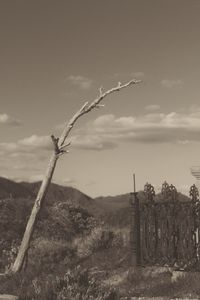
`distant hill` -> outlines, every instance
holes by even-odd
[[[101,196],[94,199],[74,188],[73,187],[63,186],[53,183],[51,183],[46,197],[49,204],[53,201],[59,200],[72,202],[77,205],[88,207],[91,205],[93,206],[97,206],[100,211],[104,210],[108,211],[117,210],[129,206],[130,197],[130,193],[120,195],[112,196]],[[26,182],[15,182],[6,178],[0,177],[0,199],[10,198],[21,198],[34,199],[39,189],[41,182],[36,182],[32,183]],[[179,194],[179,201],[188,201],[189,197],[180,193]],[[142,201],[144,200],[143,192],[140,191],[138,194],[139,199]],[[157,194],[155,199],[160,198],[160,194]]]
[[[48,204],[53,203],[57,201],[66,201],[72,204],[81,206],[89,208],[89,206],[95,204],[92,198],[86,195],[73,187],[61,186],[57,184],[51,183],[47,193],[45,202]],[[0,199],[12,198],[17,199],[19,198],[28,199],[32,202],[35,198],[42,182],[27,183],[29,182],[15,182],[5,178],[0,177]]]
[[[51,183],[45,200],[45,204],[41,212],[39,225],[47,222],[49,226],[54,223],[55,218],[59,219],[59,214],[65,214],[62,208],[64,204],[80,207],[88,212],[92,216],[103,221],[105,223],[110,226],[125,227],[130,225],[130,201],[131,197],[130,193],[115,196],[99,197],[93,199],[80,191],[72,187],[61,186],[57,184]],[[25,223],[20,220],[26,220],[30,214],[34,201],[40,186],[41,182],[30,183],[24,182],[19,183],[0,177],[0,199],[9,199],[10,210],[4,213],[8,214],[7,219],[14,218],[16,223],[19,221],[21,225],[20,232],[23,232]],[[187,201],[190,199],[185,195],[179,193],[178,196],[180,201]],[[138,196],[142,203],[144,200],[144,193],[139,191]],[[156,201],[161,201],[161,194],[157,194],[155,198]],[[16,213],[11,214],[11,211]]]
[[[103,218],[106,222],[107,223],[114,226],[122,227],[126,226],[130,224],[130,202],[133,197],[130,193],[119,195],[116,196],[98,197],[94,199],[97,207],[99,208],[100,216],[100,217],[103,216]],[[190,198],[182,193],[178,193],[178,200],[182,202],[185,202],[190,201]],[[140,203],[144,202],[145,200],[144,192],[140,191],[139,193],[138,191],[138,197],[140,201]],[[155,195],[155,201],[163,201],[160,193]],[[103,210],[103,214],[102,216],[102,212]]]
[[[110,226],[119,227],[125,227],[130,224],[130,199],[131,197],[129,193],[125,194],[115,196],[99,197],[98,197],[94,199],[95,202],[99,212],[100,212],[99,217],[105,221],[105,223],[109,224]]]
[[[31,196],[33,196],[32,193],[30,195],[30,190],[24,186],[20,184],[5,178],[1,177],[0,178],[0,199],[11,198],[28,198]]]
[[[8,179],[0,177],[0,217],[2,218],[2,222],[0,222],[0,231],[10,231],[10,236],[13,234],[18,237],[23,233],[35,199],[41,184],[41,182],[30,183],[24,182],[17,183]],[[57,184],[51,183],[46,196],[40,215],[38,222],[38,228],[44,228],[55,224],[52,230],[56,228],[56,232],[58,232],[58,226],[63,233],[62,227],[66,229],[69,224],[66,217],[62,225],[58,225],[61,221],[62,217],[67,216],[68,206],[79,207],[82,209],[87,211],[90,216],[97,217],[104,214],[104,209],[98,206],[92,198],[72,187],[62,186]],[[20,224],[20,229],[17,225]],[[57,225],[54,223],[57,222]],[[72,228],[69,231],[71,232]]]
[[[107,196],[103,197],[103,196],[95,198],[95,201],[98,206],[104,208],[105,208],[106,205],[106,210],[115,210],[129,206],[130,204],[131,198],[132,200],[134,196],[129,193],[120,195],[112,196]],[[178,200],[182,202],[189,201],[190,199],[187,195],[180,193],[178,193]],[[139,191],[137,195],[140,201],[143,202],[145,201],[144,191]],[[162,198],[161,193],[157,193],[155,197],[155,201],[162,201]]]

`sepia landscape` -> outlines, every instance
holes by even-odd
[[[200,62],[199,58],[200,0],[110,0],[106,1],[90,0],[18,0],[12,1],[0,0],[0,11],[1,52],[0,61],[0,261],[0,299],[5,300],[139,300],[200,299],[200,200],[199,196],[200,180],[200,115],[199,92]]]

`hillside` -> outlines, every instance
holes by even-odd
[[[29,198],[33,196],[29,188],[20,184],[5,178],[1,177],[0,178],[0,199],[11,198]]]
[[[93,212],[95,205],[94,200],[77,190],[71,187],[65,187],[55,184],[51,184],[45,200],[45,204],[41,209],[34,234],[33,244],[39,238],[43,238],[43,241],[49,239],[62,241],[61,244],[69,241],[76,236],[85,232],[89,231],[91,226],[95,223],[95,219],[92,212]],[[4,178],[0,178],[0,230],[1,234],[0,243],[0,268],[3,268],[6,258],[3,254],[12,247],[17,248],[22,238],[34,201],[36,195],[40,185],[40,183],[17,183]]]
[[[19,182],[19,183],[0,177],[0,199],[11,198],[25,198],[33,200],[37,194],[39,188],[41,184],[41,182],[28,183],[29,182]],[[61,186],[57,184],[51,183],[47,194],[46,197],[48,203],[61,200],[64,201],[73,201],[74,204],[79,205],[88,206],[93,203],[93,199],[74,188],[70,187]]]
[[[98,208],[99,216],[105,223],[118,228],[126,226],[130,224],[130,219],[129,215],[130,207],[130,194],[122,194],[124,195],[112,196],[102,197],[98,197],[94,199],[95,203]]]
[[[11,277],[6,278],[0,277],[0,293],[9,293],[19,295],[21,300],[38,299],[53,299],[74,299],[71,293],[76,294],[91,292],[95,295],[93,299],[97,299],[97,292],[101,291],[103,295],[110,294],[112,298],[100,298],[104,299],[119,299],[118,295],[114,296],[113,292],[126,296],[129,289],[135,295],[146,292],[146,287],[141,286],[140,282],[129,276],[130,259],[130,194],[97,198],[93,199],[71,187],[65,187],[55,184],[51,184],[43,206],[40,213],[28,253],[27,263],[21,273],[12,279]],[[22,238],[40,183],[16,183],[0,177],[0,189],[1,193],[0,204],[0,274],[12,265],[18,251],[18,247]],[[188,200],[187,196],[179,194],[179,200],[184,201]],[[138,196],[143,201],[144,195],[141,191]],[[154,289],[154,277],[150,289]],[[160,195],[157,195],[156,200],[160,200]],[[116,278],[119,279],[116,285]]]
[[[51,183],[48,192],[46,196],[44,208],[40,219],[46,219],[49,223],[54,213],[55,208],[64,203],[68,205],[79,206],[84,209],[86,209],[89,214],[103,221],[110,226],[116,226],[121,228],[130,224],[129,211],[131,198],[130,193],[115,196],[99,197],[93,199],[85,194],[74,188]],[[19,212],[23,215],[22,219],[27,219],[41,183],[41,182],[30,183],[24,182],[17,183],[13,181],[4,178],[0,178],[0,199],[10,199],[10,204],[14,198],[15,202],[14,206],[16,205],[15,211]],[[185,195],[179,193],[179,201],[188,201],[189,198]],[[139,191],[138,196],[141,202],[144,200],[144,193]],[[155,198],[157,202],[161,198],[159,193]],[[60,210],[56,210],[58,214]],[[26,215],[24,217],[24,210]]]
[[[107,206],[102,202],[100,206],[97,201],[71,187],[65,187],[55,184],[51,184],[39,216],[28,253],[26,268],[16,279],[17,285],[12,281],[2,279],[0,283],[0,293],[8,292],[23,295],[22,299],[48,299],[52,295],[56,280],[61,280],[69,268],[76,268],[77,264],[81,265],[81,270],[89,267],[92,271],[91,258],[94,252],[98,255],[92,259],[94,265],[99,261],[105,264],[108,259],[111,266],[113,258],[118,264],[118,262],[124,252],[117,253],[105,260],[108,251],[112,252],[119,243],[122,244],[122,237],[117,233],[115,238],[114,232],[109,229],[106,223],[105,227],[99,219],[105,220]],[[40,186],[40,182],[34,183],[29,183],[25,182],[19,183],[14,182],[0,177],[0,189],[1,193],[0,204],[0,273],[2,273],[10,267],[14,261],[34,202],[34,199]],[[34,298],[37,294],[32,283],[35,279],[43,287],[39,290],[49,295],[44,297]],[[62,286],[59,285],[57,290],[62,291]],[[77,275],[74,280],[76,286]],[[89,284],[90,280],[86,278]]]

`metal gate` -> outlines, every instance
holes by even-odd
[[[132,212],[133,221],[132,224],[131,239],[133,255],[137,264],[144,265],[144,266],[148,265],[169,266],[184,269],[200,269],[200,206],[198,190],[194,184],[190,189],[190,197],[183,196],[182,194],[179,194],[174,186],[164,182],[160,194],[155,195],[154,187],[150,184],[146,183],[143,194],[132,193],[135,199]]]

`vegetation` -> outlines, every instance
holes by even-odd
[[[41,210],[26,261],[21,272],[14,275],[0,276],[0,293],[8,293],[20,296],[22,300],[40,299],[44,300],[83,299],[105,299],[109,300],[128,299],[132,296],[142,296],[151,297],[160,296],[196,298],[200,296],[199,282],[200,274],[196,273],[189,273],[184,277],[180,277],[172,282],[173,275],[171,270],[166,270],[147,272],[148,268],[144,272],[140,269],[136,272],[130,268],[129,251],[129,199],[128,195],[118,196],[115,202],[114,197],[93,199],[72,188],[67,188],[52,184],[49,190],[45,204]],[[18,183],[18,193],[16,198],[8,193],[17,187],[15,182],[13,187],[11,182],[4,186],[5,181],[0,179],[0,191],[4,192],[0,200],[0,230],[1,234],[0,245],[0,267],[2,273],[10,267],[14,262],[33,202],[34,196],[40,184]],[[31,197],[25,198],[27,189]]]

